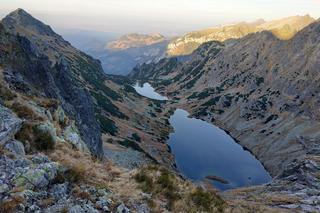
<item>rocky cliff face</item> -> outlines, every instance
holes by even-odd
[[[130,199],[131,208],[140,211],[148,211],[149,207],[143,200],[142,192],[137,187],[132,171],[113,166],[111,162],[104,159],[106,146],[112,145],[121,153],[130,153],[122,157],[121,161],[130,161],[131,170],[138,167],[133,155],[138,155],[141,164],[159,162],[169,167],[173,167],[173,161],[165,141],[170,129],[167,124],[167,117],[161,107],[162,103],[149,100],[138,95],[130,85],[129,80],[119,77],[105,75],[98,61],[74,48],[60,36],[54,33],[52,29],[34,18],[23,10],[19,9],[10,14],[0,22],[0,28],[0,177],[0,212],[32,212],[40,210],[46,212],[92,212],[107,211],[129,212],[128,208],[120,201]],[[115,193],[108,193],[109,186],[120,191]],[[126,193],[131,186],[132,193]],[[102,159],[92,158],[92,154]]]
[[[189,33],[171,42],[168,46],[167,54],[170,56],[187,55],[191,53],[196,49],[202,44],[206,42],[213,41],[224,41],[230,39],[235,39],[243,37],[251,33],[261,32],[265,30],[270,31],[280,39],[289,39],[293,37],[297,32],[306,26],[315,21],[313,18],[308,15],[304,16],[296,16],[268,22],[261,20],[251,23],[246,23],[246,22],[230,25],[197,31]]]
[[[93,153],[102,158],[102,144],[100,134],[100,128],[99,124],[95,118],[95,113],[93,100],[90,96],[89,91],[81,85],[89,83],[83,80],[85,73],[95,72],[98,74],[102,72],[99,63],[97,61],[73,48],[69,43],[65,41],[58,35],[54,33],[50,27],[33,18],[29,14],[19,8],[1,21],[3,27],[1,33],[1,44],[3,53],[1,55],[1,66],[4,71],[4,77],[11,87],[30,95],[36,95],[59,100],[63,108],[69,116],[75,119],[77,125],[81,132],[81,136]],[[90,67],[97,67],[96,71]]]

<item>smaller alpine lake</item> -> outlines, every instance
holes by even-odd
[[[145,84],[141,85],[138,83],[136,83],[134,87],[135,90],[141,95],[151,99],[160,100],[168,100],[168,98],[163,96],[156,92],[155,91],[153,87],[148,83],[143,83]]]
[[[217,188],[221,190],[231,189],[241,187],[263,184],[271,181],[271,177],[258,160],[248,151],[244,149],[230,136],[226,132],[212,124],[206,122],[199,119],[189,118],[189,113],[181,109],[177,109],[170,118],[170,124],[174,127],[174,132],[170,134],[168,143],[175,158],[178,170],[186,177],[191,179],[196,182],[201,181],[208,181]],[[154,91],[150,84],[146,83],[142,86],[136,84],[134,87],[138,93],[151,99],[164,100],[168,99],[162,96]]]

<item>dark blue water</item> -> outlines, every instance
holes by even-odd
[[[270,182],[271,178],[260,162],[249,152],[245,150],[238,144],[229,135],[219,128],[211,124],[201,120],[192,118],[188,118],[189,113],[181,109],[177,109],[174,114],[170,117],[170,123],[174,128],[174,132],[170,134],[168,142],[174,155],[177,166],[180,172],[185,176],[195,181],[210,181],[217,189],[225,190],[245,186],[255,185]],[[149,86],[140,87],[138,86],[135,87],[139,94],[155,99],[159,98],[159,94],[155,95],[151,92]],[[218,176],[227,181],[227,185],[220,182],[206,179],[210,175]]]
[[[188,118],[189,113],[178,108],[170,118],[170,123],[174,128],[175,132],[170,134],[170,137],[168,142],[175,157],[178,168],[186,177],[196,181],[204,180],[206,176],[211,175],[218,176],[228,181],[228,184],[224,184],[217,181],[211,181],[214,186],[222,190],[265,183],[271,181],[271,177],[261,164],[250,152],[246,151],[221,129],[213,125],[198,119]]]

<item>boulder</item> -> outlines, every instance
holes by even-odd
[[[94,213],[99,213],[99,211],[95,209],[95,208],[88,204],[83,204],[85,205],[77,205],[73,206],[70,208],[69,209],[68,213],[89,213],[87,212]]]
[[[42,133],[48,133],[52,138],[54,143],[58,142],[57,141],[57,137],[56,128],[53,126],[54,125],[48,122],[43,122],[45,123],[41,123],[37,126],[37,130]]]
[[[53,185],[50,191],[50,194],[56,199],[54,200],[59,200],[65,198],[67,196],[68,188],[68,183],[63,183],[61,184],[57,184]]]
[[[120,204],[117,208],[117,213],[130,213],[130,210],[124,205],[126,204],[121,203],[123,204]]]
[[[9,186],[6,184],[1,184],[0,187],[0,194],[4,193],[9,191]]]
[[[13,179],[13,184],[16,186],[22,186],[26,188],[27,189],[32,189],[30,190],[37,189],[47,187],[52,180],[56,177],[58,169],[58,164],[54,162],[50,162],[52,163],[47,163],[41,164],[37,167],[32,169],[28,168],[26,168],[24,172],[16,174],[14,178]]]
[[[17,117],[14,113],[7,108],[1,105],[0,106],[0,145],[3,145],[14,137],[14,136],[20,129],[22,125],[23,121]]]
[[[37,155],[32,157],[32,159],[31,159],[33,163],[37,164],[41,164],[50,162],[49,158],[45,155],[41,154],[39,154]]]
[[[81,138],[80,134],[77,128],[73,122],[70,126],[66,127],[63,133],[63,135],[66,141],[70,143],[74,146],[79,150],[85,152],[89,152],[89,149],[88,149],[86,144],[85,143]]]
[[[5,144],[5,149],[9,151],[15,155],[16,157],[20,156],[24,156],[25,155],[25,151],[24,146],[20,141],[15,140],[11,140]]]

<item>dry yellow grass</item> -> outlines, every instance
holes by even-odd
[[[0,212],[8,213],[15,212],[16,212],[18,205],[24,203],[24,198],[20,196],[15,196],[17,197],[13,197],[7,200],[4,200],[0,201]]]
[[[28,106],[28,105],[21,102],[16,101],[14,102],[13,102],[10,108],[16,113],[19,118],[27,119],[28,120],[32,120],[43,121],[44,119],[44,118],[40,116],[40,115],[33,111],[32,108]]]
[[[49,155],[51,158],[53,160],[68,168],[68,178],[75,182],[80,182],[90,184],[97,186],[107,186],[110,181],[118,176],[120,172],[115,168],[114,168],[110,162],[106,161],[100,161],[93,158],[89,153],[85,153],[72,148],[71,144],[63,143],[57,143],[54,151]]]
[[[145,192],[152,194],[152,198],[150,200],[150,207],[153,207],[153,212],[162,212],[163,210],[161,206],[166,203],[170,211],[175,212],[222,212],[225,206],[224,202],[215,192],[215,190],[207,190],[197,186],[188,181],[184,180],[173,173],[162,167],[153,165],[141,169],[136,173],[135,178],[139,185],[141,189]]]
[[[39,206],[42,208],[46,208],[54,204],[55,202],[54,198],[50,197],[45,199],[44,199],[39,202]]]
[[[240,200],[232,200],[232,202],[227,202],[227,206],[224,210],[224,212],[229,213],[241,213],[245,212],[260,213],[266,213],[264,212],[273,213],[288,213],[297,212],[293,210],[290,210],[282,209],[275,207],[273,208],[269,206],[265,205],[262,204],[262,203],[246,201],[247,200],[238,199]]]

